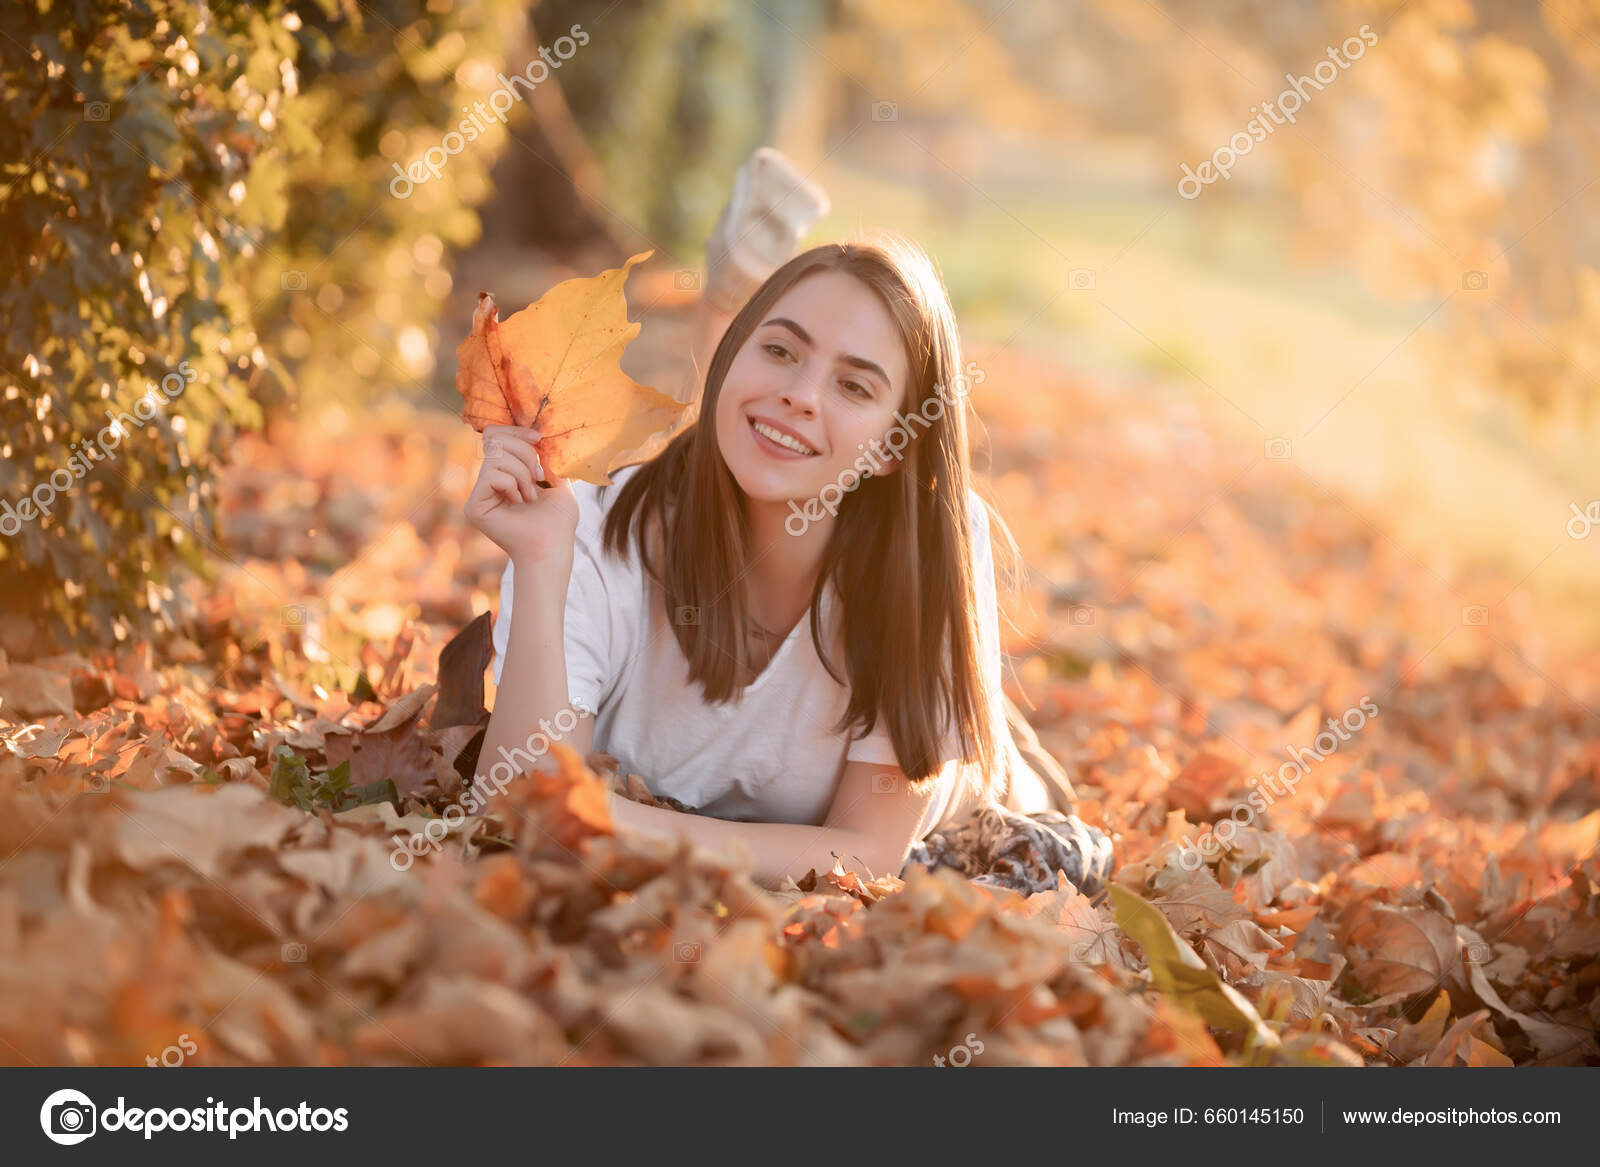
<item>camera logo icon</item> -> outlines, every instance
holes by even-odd
[[[698,290],[700,286],[700,272],[696,269],[682,269],[674,272],[674,285],[676,290]]]
[[[1286,460],[1292,457],[1292,446],[1290,440],[1285,438],[1272,438],[1266,440],[1264,444],[1264,454],[1267,459],[1276,460]]]
[[[872,775],[871,785],[873,793],[886,794],[896,794],[899,790],[899,779],[892,773],[880,773]]]
[[[898,120],[898,107],[897,103],[886,101],[873,102],[871,109],[872,120],[879,122],[893,122]]]
[[[1092,269],[1080,268],[1071,270],[1069,274],[1069,285],[1072,290],[1078,291],[1093,290],[1096,286],[1096,274]]]
[[[1091,605],[1080,604],[1071,606],[1069,619],[1072,625],[1081,626],[1093,625],[1095,621],[1096,609]]]
[[[1482,291],[1487,289],[1489,280],[1487,272],[1479,270],[1469,270],[1462,273],[1462,289],[1466,291]]]
[[[307,958],[306,944],[299,942],[287,942],[282,944],[280,953],[282,961],[286,963],[304,963]]]
[[[674,945],[674,960],[682,963],[695,963],[701,959],[701,944],[697,942],[680,942]]]
[[[110,108],[109,103],[104,101],[91,101],[84,104],[84,120],[90,122],[105,122],[109,120]]]
[[[307,286],[307,276],[304,271],[296,270],[288,270],[281,273],[280,282],[282,291],[305,291]]]
[[[94,1135],[97,1127],[97,1110],[94,1103],[84,1094],[72,1089],[62,1089],[50,1094],[41,1107],[40,1120],[45,1135],[59,1145],[75,1145]]]
[[[1489,621],[1489,610],[1480,604],[1462,607],[1462,624],[1468,626],[1486,626]]]
[[[676,607],[674,617],[674,623],[680,625],[698,625],[700,621],[700,612],[697,606],[684,605]]]

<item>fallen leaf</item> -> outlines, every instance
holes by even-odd
[[[1264,1023],[1248,1000],[1224,982],[1178,935],[1156,907],[1122,886],[1113,883],[1109,888],[1119,926],[1140,944],[1157,989],[1174,1004],[1198,1015],[1210,1025],[1246,1032],[1262,1049],[1276,1049],[1280,1038]]]
[[[1459,946],[1454,924],[1440,912],[1427,908],[1388,905],[1370,897],[1354,903],[1340,918],[1337,937],[1351,964],[1351,973],[1368,993],[1379,998],[1397,994],[1402,998],[1427,991],[1440,984],[1457,962]]]
[[[45,717],[61,714],[70,715],[75,714],[71,676],[66,670],[50,668],[38,665],[14,664],[0,670],[0,715],[11,719]]]

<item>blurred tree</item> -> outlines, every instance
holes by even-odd
[[[543,0],[534,15],[544,37],[582,22],[591,41],[561,69],[560,82],[564,98],[604,177],[603,190],[591,204],[611,232],[687,256],[696,256],[726,198],[734,172],[754,148],[773,139],[790,88],[796,81],[796,59],[808,38],[821,34],[823,0],[802,0],[781,6],[776,16],[764,6],[736,0],[645,0],[623,6],[586,0]]]
[[[523,0],[364,0],[323,15],[304,3],[299,95],[287,139],[288,163],[274,197],[283,200],[282,225],[270,242],[272,262],[256,266],[250,293],[261,310],[261,346],[281,363],[271,367],[302,400],[362,402],[376,384],[426,390],[438,350],[453,353],[455,337],[442,342],[432,323],[451,288],[451,253],[476,241],[481,229],[476,207],[491,196],[490,170],[509,140],[506,128],[485,102],[502,84],[509,48],[520,40],[525,20]],[[514,114],[524,91],[512,85],[508,101]]]
[[[1541,410],[1594,412],[1600,400],[1600,218],[1594,214],[1600,143],[1592,128],[1600,95],[1600,0],[1146,0],[1093,0],[1067,5],[990,0],[861,0],[834,10],[826,55],[837,67],[835,137],[860,123],[862,97],[895,102],[899,118],[970,123],[1084,151],[1103,143],[1135,143],[1175,191],[1182,162],[1196,168],[1261,114],[1261,107],[1322,62],[1326,79],[1332,50],[1350,61],[1326,87],[1311,88],[1293,124],[1274,124],[1226,182],[1214,182],[1181,210],[1202,223],[1227,200],[1261,206],[1284,194],[1296,210],[1302,257],[1351,263],[1379,295],[1444,304],[1459,354],[1505,394]]]
[[[487,168],[505,136],[498,124],[406,199],[395,195],[393,161],[410,164],[455,125],[462,93],[493,82],[499,44],[522,17],[517,0],[485,0],[457,8],[447,0],[375,0],[366,4],[150,0],[33,1],[8,7],[0,56],[0,253],[7,278],[0,284],[0,568],[9,646],[116,637],[178,616],[170,572],[182,562],[201,571],[213,532],[209,477],[237,427],[257,424],[271,384],[319,395],[418,375],[432,360],[426,325],[448,288],[445,247],[471,238],[477,224],[468,204],[487,194]]]

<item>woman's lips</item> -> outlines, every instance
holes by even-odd
[[[751,433],[758,447],[771,456],[788,460],[801,460],[819,456],[815,453],[807,454],[801,453],[770,439],[756,428],[756,420],[748,417],[747,422]]]

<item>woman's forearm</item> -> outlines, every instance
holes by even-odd
[[[737,822],[649,806],[613,795],[611,807],[615,827],[665,839],[684,837],[707,849],[724,851],[737,841],[753,855],[752,876],[759,882],[773,888],[786,876],[799,879],[812,869],[823,872],[832,868],[836,859],[842,859],[844,868],[867,872],[872,876],[900,873],[884,870],[889,864],[877,840],[842,828],[794,824]]]
[[[517,569],[514,573],[511,619],[501,678],[476,771],[481,779],[496,762],[508,761],[515,772],[525,772],[544,762],[545,747],[533,743],[551,739],[547,730],[540,730],[541,720],[547,728],[561,711],[569,708],[564,641],[566,592],[571,573]],[[572,736],[577,737],[591,722],[582,721]]]

